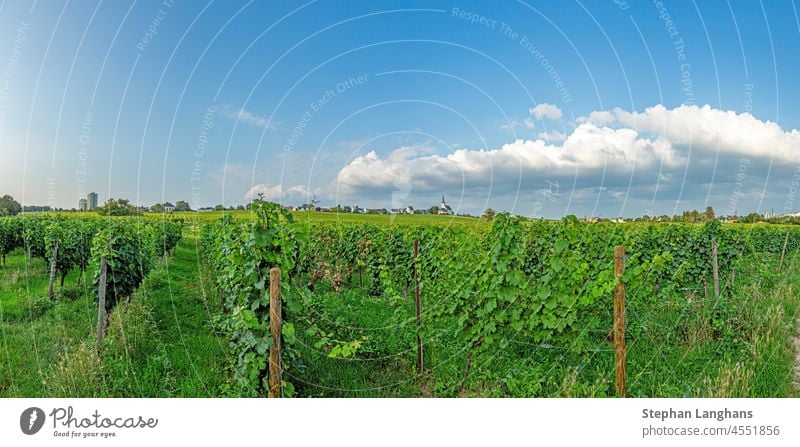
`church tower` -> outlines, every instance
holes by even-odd
[[[453,215],[453,212],[451,208],[447,205],[443,194],[442,197],[439,207],[438,212],[438,214],[443,215]]]

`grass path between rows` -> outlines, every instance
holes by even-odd
[[[152,272],[145,282],[141,296],[149,309],[158,332],[160,356],[166,358],[174,375],[172,382],[175,386],[172,395],[182,397],[211,397],[220,395],[220,388],[226,380],[225,366],[226,342],[214,333],[211,326],[211,317],[214,311],[209,305],[204,292],[198,253],[197,239],[188,234],[179,242],[168,262]],[[148,395],[163,395],[165,390],[143,390]]]

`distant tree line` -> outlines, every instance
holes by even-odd
[[[713,220],[717,218],[714,208],[710,206],[703,211],[694,210],[686,211],[679,215],[667,216],[669,215],[653,216],[646,215],[632,219],[634,221],[656,221],[665,222],[688,223],[701,223]]]

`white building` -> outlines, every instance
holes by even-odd
[[[452,215],[454,214],[452,210],[449,205],[447,205],[443,194],[442,196],[441,203],[440,203],[437,214],[442,215]]]

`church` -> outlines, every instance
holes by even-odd
[[[443,194],[442,196],[441,203],[440,203],[437,214],[442,215],[452,215],[454,214],[450,206],[446,204],[446,202]]]

